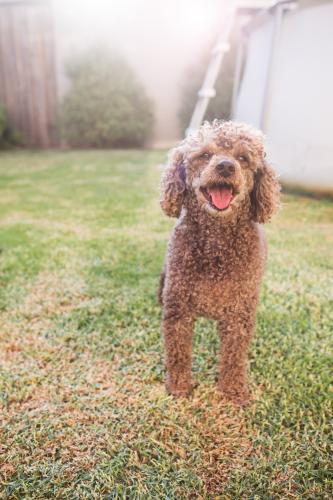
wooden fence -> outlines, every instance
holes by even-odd
[[[57,88],[56,82],[55,53],[52,6],[48,1],[30,1],[0,0],[0,102],[6,109],[12,122],[23,135],[25,142],[28,146],[45,148],[59,145],[56,130]]]

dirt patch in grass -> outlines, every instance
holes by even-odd
[[[76,278],[65,277],[61,278],[44,272],[27,293],[24,303],[18,307],[14,314],[2,318],[0,339],[1,349],[0,361],[2,374],[2,407],[0,459],[0,470],[3,476],[3,486],[15,476],[26,475],[34,476],[35,471],[47,467],[50,462],[61,464],[64,468],[63,473],[68,477],[72,477],[75,472],[91,469],[98,461],[98,451],[105,442],[107,430],[102,425],[109,416],[102,404],[114,387],[109,377],[109,363],[103,360],[95,359],[88,352],[76,354],[66,342],[66,338],[54,337],[52,333],[57,318],[67,315],[84,300],[84,284]]]

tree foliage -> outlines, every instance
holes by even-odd
[[[133,71],[120,56],[101,49],[94,49],[70,59],[65,68],[71,84],[69,89],[63,100],[60,115],[60,120],[62,135],[69,145],[79,147],[135,147],[142,146],[150,138],[153,124],[153,110],[152,103],[141,84],[137,79]]]
[[[18,145],[22,144],[23,141],[22,136],[10,122],[6,111],[4,107],[0,104],[0,149],[6,149]]]

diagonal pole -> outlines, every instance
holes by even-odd
[[[225,53],[229,51],[230,47],[228,42],[231,30],[233,25],[236,8],[235,7],[234,2],[228,2],[229,5],[227,6],[221,31],[216,44],[212,51],[211,57],[202,86],[198,93],[198,99],[194,110],[191,119],[189,126],[186,131],[186,135],[188,135],[199,128],[203,121],[210,99],[216,96],[215,85],[223,60]]]

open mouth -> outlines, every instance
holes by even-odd
[[[231,202],[235,195],[233,186],[229,184],[224,183],[222,184],[214,185],[206,187],[200,189],[206,199],[213,208],[220,211],[227,210]]]

